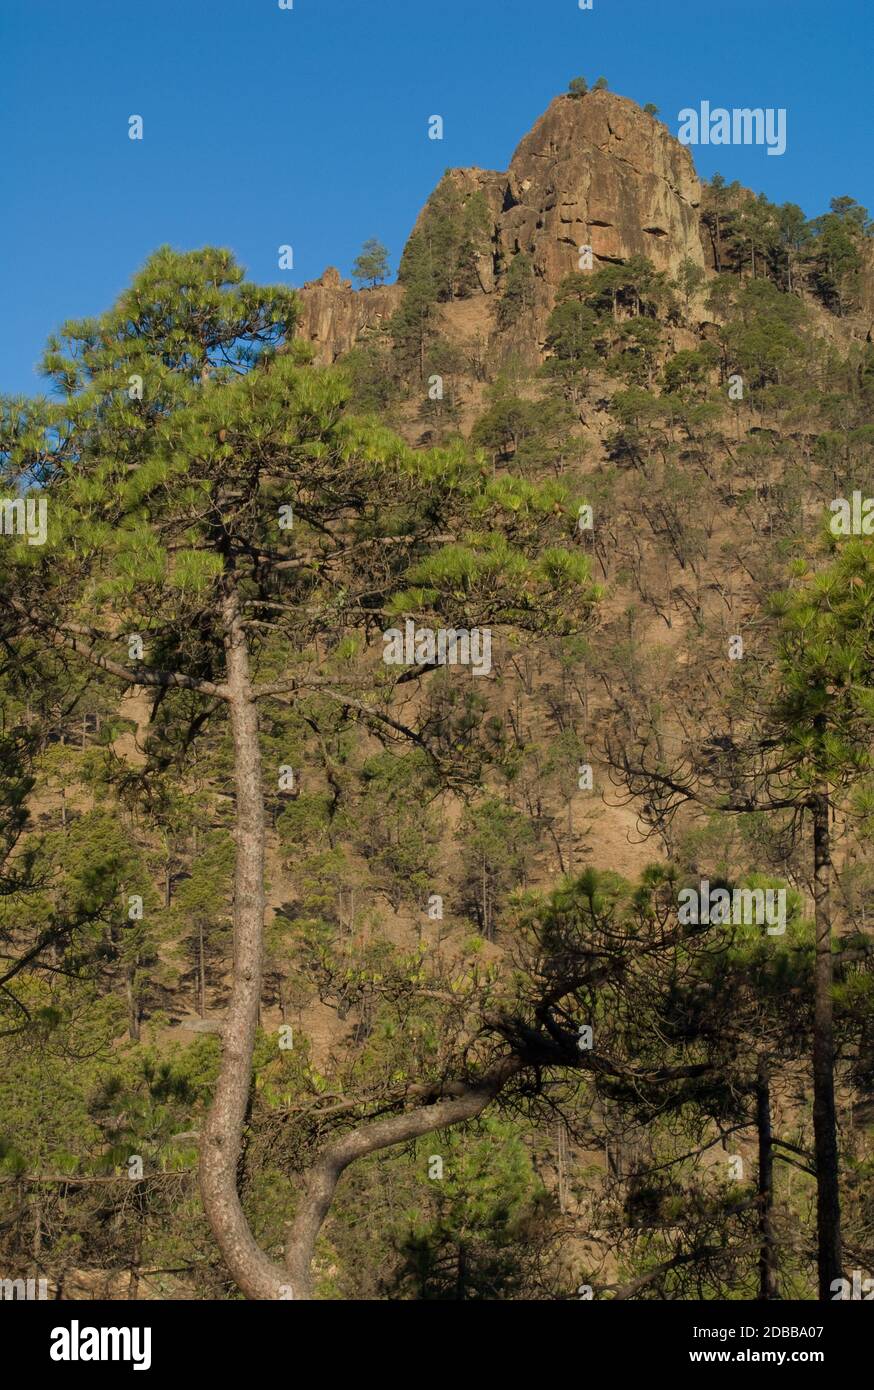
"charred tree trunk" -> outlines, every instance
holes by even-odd
[[[136,961],[132,961],[125,967],[125,990],[128,1014],[128,1028],[130,1040],[136,1042],[140,1042],[140,1028],[141,1020],[140,1005],[136,987]]]
[[[467,1253],[465,1244],[463,1240],[458,1242],[457,1253],[456,1280],[455,1296],[456,1300],[463,1301],[466,1297],[467,1262],[466,1258]]]
[[[142,1262],[142,1247],[143,1241],[141,1224],[139,1225],[134,1236],[129,1269],[129,1275],[127,1296],[128,1300],[135,1301],[139,1298],[140,1273]],[[138,1215],[141,1223],[143,1219],[143,1213],[138,1208]]]
[[[818,1261],[819,1301],[832,1301],[833,1283],[842,1277],[842,1255],[838,1165],[837,1127],[834,1084],[833,975],[831,924],[831,890],[832,868],[829,823],[829,799],[827,787],[821,786],[813,797],[814,890],[816,943],[813,1060],[813,1115],[817,1188]]]
[[[204,931],[202,917],[198,922],[198,979],[199,1013],[201,1018],[205,1018],[206,981]]]
[[[778,1298],[776,1253],[773,1230],[773,1185],[774,1161],[770,1098],[770,1080],[767,1060],[764,1056],[759,1058],[756,1085],[757,1130],[758,1140],[758,1206],[759,1254],[759,1300],[773,1300]]]

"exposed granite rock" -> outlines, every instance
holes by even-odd
[[[867,248],[863,253],[863,264],[860,279],[860,301],[861,315],[864,321],[868,342],[874,340],[874,250]]]
[[[578,247],[591,245],[595,263],[623,261],[636,254],[648,257],[658,269],[675,272],[685,257],[704,265],[697,220],[701,189],[690,154],[657,119],[643,112],[635,103],[613,94],[597,92],[582,98],[558,96],[517,148],[508,170],[506,205],[499,226],[499,239],[505,258],[521,250],[533,256],[535,271],[550,297],[564,275],[578,269]]]
[[[328,267],[320,278],[305,284],[299,292],[302,312],[296,335],[309,341],[315,349],[317,362],[328,365],[347,351],[369,330],[375,330],[393,315],[402,297],[402,288],[396,284],[354,291],[351,281],[342,279],[337,268]]]
[[[475,168],[451,170],[448,176],[463,195],[482,192],[489,210],[490,230],[476,263],[478,284],[473,293],[497,297],[513,257],[523,251],[532,258],[534,281],[531,303],[518,336],[530,346],[542,343],[556,291],[563,277],[579,268],[579,247],[592,246],[594,266],[626,260],[635,254],[646,256],[659,269],[675,273],[684,259],[705,265],[699,221],[700,186],[689,151],[678,143],[663,124],[629,100],[608,92],[593,92],[582,98],[559,95],[520,143],[506,173]],[[303,313],[299,334],[314,343],[319,361],[331,362],[354,344],[362,333],[388,319],[400,301],[403,289],[398,284],[357,292],[331,268],[301,291]]]

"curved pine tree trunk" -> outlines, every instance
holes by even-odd
[[[376,1151],[410,1141],[431,1132],[475,1118],[487,1107],[520,1066],[515,1059],[508,1058],[477,1082],[467,1085],[460,1083],[452,1089],[459,1093],[396,1115],[374,1120],[348,1132],[321,1154],[310,1170],[300,1198],[286,1248],[286,1264],[297,1298],[312,1298],[312,1263],[317,1237],[330,1207],[342,1172],[354,1161]]]
[[[236,790],[236,846],[234,892],[234,955],[231,1000],[223,1029],[221,1068],[201,1142],[200,1182],[204,1211],[229,1270],[242,1292],[251,1299],[312,1299],[313,1291],[312,1261],[319,1231],[330,1208],[339,1179],[348,1164],[368,1154],[478,1116],[520,1067],[515,1058],[506,1059],[477,1082],[453,1084],[449,1093],[413,1110],[374,1120],[344,1134],[315,1160],[304,1180],[285,1253],[285,1268],[274,1261],[258,1246],[241,1205],[237,1181],[242,1136],[252,1078],[252,1062],[259,1011],[263,964],[264,884],[264,810],[256,704],[253,700],[248,648],[235,591],[230,591],[224,605],[226,665]]]
[[[265,910],[264,867],[264,819],[257,709],[252,697],[248,649],[236,594],[232,589],[224,602],[226,673],[233,744],[236,802],[233,975],[231,997],[222,1035],[221,1069],[201,1143],[200,1184],[205,1213],[230,1272],[243,1293],[253,1299],[281,1299],[296,1296],[283,1269],[259,1249],[238,1198],[237,1173],[243,1128],[252,1078],[252,1061],[259,1010],[263,962],[263,929]]]

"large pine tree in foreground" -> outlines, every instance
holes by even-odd
[[[265,952],[265,806],[276,789],[291,730],[309,730],[315,746],[356,721],[393,751],[408,747],[417,761],[403,806],[396,802],[403,779],[388,779],[386,807],[408,822],[412,801],[439,787],[480,784],[476,678],[464,671],[383,663],[383,632],[411,621],[432,629],[494,628],[495,639],[530,643],[587,626],[597,597],[574,529],[580,503],[560,481],[539,487],[487,469],[461,445],[416,453],[373,421],[352,416],[344,374],[310,366],[308,350],[291,338],[298,305],[288,290],[250,286],[225,251],[154,256],[108,315],[67,326],[45,357],[53,399],[2,407],[0,461],[8,487],[38,484],[50,516],[45,548],[7,538],[0,552],[5,657],[75,695],[87,677],[150,693],[147,765],[127,782],[157,807],[169,775],[177,795],[234,777],[234,964],[218,1082],[199,1148],[204,1209],[236,1284],[251,1297],[311,1296],[313,1247],[343,1171],[355,1160],[477,1116],[494,1104],[537,1115],[569,1112],[582,1093],[650,1125],[672,1110],[749,1126],[749,1106],[726,1093],[726,1067],[736,1066],[738,1094],[755,1097],[760,1166],[753,1249],[760,1255],[760,1297],[775,1296],[779,1240],[773,1227],[773,1153],[793,1148],[771,1134],[769,1068],[784,1052],[759,1028],[763,1007],[784,983],[764,940],[761,979],[743,957],[723,989],[726,1012],[744,990],[750,1013],[716,1029],[717,975],[729,939],[677,922],[675,877],[654,869],[635,892],[589,874],[535,905],[511,945],[512,969],[452,972],[420,959],[354,972],[333,941],[309,961],[323,997],[347,1004],[350,988],[391,1019],[396,1049],[368,1079],[350,1063],[337,1100],[306,1106],[299,1190],[283,1263],[268,1237],[256,1239],[239,1188],[243,1134],[252,1135],[253,1061]],[[677,769],[634,727],[613,760],[657,821],[687,800],[789,822],[807,848],[816,917],[815,1003],[811,1012],[820,1294],[827,1299],[841,1268],[833,1011],[835,955],[834,826],[870,816],[872,584],[870,542],[848,542],[820,575],[808,575],[783,602],[780,658],[758,690],[747,681],[740,720],[730,718]],[[749,1257],[743,1238],[715,1243],[724,1206],[705,1204],[699,1225],[614,1296],[704,1269],[720,1288]],[[31,782],[17,770],[11,734],[2,748],[4,878],[0,891],[18,891],[28,861],[15,853]],[[179,945],[196,953],[203,1010],[205,942],[223,914],[193,881],[178,897]],[[51,921],[36,943],[43,954],[61,953],[112,905],[116,874],[98,895]],[[307,847],[305,803],[280,823],[289,863]],[[484,849],[467,828],[488,930],[508,934],[489,914]],[[132,933],[124,968],[134,983],[142,944]],[[800,990],[811,981],[806,944],[797,966]],[[16,988],[33,959],[25,951],[10,983]],[[581,1024],[596,1032],[591,1050],[577,1046]],[[140,1026],[132,988],[131,1037]]]
[[[378,425],[349,416],[343,376],[310,367],[307,351],[291,340],[297,301],[289,290],[249,285],[227,251],[178,254],[165,248],[154,256],[107,315],[71,324],[50,344],[44,364],[57,398],[4,412],[4,469],[23,486],[38,483],[49,508],[49,542],[44,548],[13,544],[2,551],[6,640],[42,646],[91,665],[125,685],[154,691],[156,705],[173,711],[186,747],[209,725],[226,719],[232,744],[235,791],[234,966],[218,1082],[201,1145],[200,1174],[205,1211],[229,1268],[242,1291],[253,1297],[307,1296],[312,1245],[342,1169],[356,1156],[477,1114],[520,1064],[507,1055],[484,1075],[417,1089],[416,1104],[352,1132],[311,1172],[284,1268],[257,1246],[237,1191],[237,1167],[252,1078],[252,1059],[261,996],[265,902],[264,777],[258,715],[268,702],[331,701],[358,720],[421,747],[441,776],[453,776],[452,759],[391,709],[395,683],[426,678],[435,663],[386,668],[380,633],[411,618],[433,628],[574,631],[586,623],[596,594],[573,532],[579,502],[558,485],[538,489],[518,481],[489,482],[462,447],[416,454]]]

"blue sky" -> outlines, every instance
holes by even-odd
[[[277,0],[0,0],[2,199],[0,231],[0,393],[41,391],[35,367],[48,333],[65,319],[103,311],[155,246],[230,245],[256,281],[302,283],[333,263],[347,275],[364,238],[378,236],[397,260],[417,212],[446,167],[463,164],[505,169],[516,143],[573,75],[606,76],[612,89],[641,102],[654,101],[674,133],[679,111],[707,99],[712,105],[786,107],[789,148],[779,159],[756,147],[697,148],[693,154],[702,177],[718,170],[777,201],[796,201],[811,215],[825,210],[831,197],[847,193],[873,206],[871,64],[874,47],[874,0],[737,0],[719,7],[700,0],[595,0],[592,11],[580,11],[576,0],[294,0],[293,11],[280,11]],[[279,245],[294,246],[294,272],[278,271]],[[144,116],[144,141],[128,140],[128,116]],[[427,139],[428,116],[444,116],[444,140]]]

